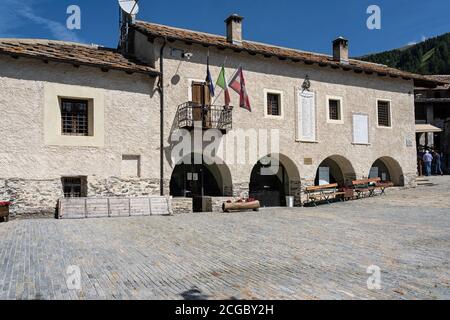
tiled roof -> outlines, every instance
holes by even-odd
[[[450,75],[432,75],[430,77],[439,81],[443,81],[448,83],[447,84],[439,87],[438,89],[450,89]]]
[[[136,21],[132,27],[150,37],[163,37],[170,41],[182,41],[191,44],[199,44],[206,47],[211,46],[221,49],[230,49],[239,52],[246,52],[253,55],[260,54],[266,57],[277,57],[282,60],[290,60],[296,62],[303,62],[309,64],[317,64],[323,67],[329,66],[335,69],[352,70],[358,73],[378,74],[382,76],[388,76],[396,78],[403,78],[408,80],[413,79],[416,86],[434,87],[433,86],[447,83],[446,82],[426,76],[406,72],[383,65],[351,59],[348,65],[342,64],[334,60],[331,56],[285,48],[248,41],[243,41],[241,46],[228,42],[226,37],[222,36],[193,31],[140,21]]]
[[[53,61],[69,63],[76,65],[81,65],[99,67],[105,70],[111,69],[115,70],[119,70],[132,73],[142,73],[154,75],[159,74],[156,70],[149,66],[141,62],[128,58],[124,56],[116,50],[92,45],[87,45],[75,43],[58,41],[44,40],[10,39],[0,39],[0,54],[7,54],[16,57],[23,57],[36,58],[48,61]]]

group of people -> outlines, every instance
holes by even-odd
[[[425,175],[427,176],[431,176],[432,174],[433,163],[434,161],[434,174],[439,175],[443,175],[442,164],[442,154],[436,151],[430,151],[426,150],[421,159],[423,162],[423,166],[425,170]]]

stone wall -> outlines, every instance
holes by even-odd
[[[172,198],[172,208],[173,214],[177,215],[178,214],[185,214],[192,213],[193,211],[193,200],[189,198]]]
[[[87,196],[91,197],[132,196],[144,196],[159,195],[160,185],[159,179],[124,179],[113,177],[103,179],[95,177],[88,177]]]
[[[0,200],[5,200],[13,202],[10,208],[12,214],[33,213],[43,213],[47,214],[54,213],[56,208],[58,199],[64,196],[62,188],[61,179],[43,180],[10,179],[9,179],[0,179]]]
[[[0,179],[0,201],[12,201],[11,210],[12,214],[30,214],[37,213],[54,214],[59,199],[64,197],[61,179],[41,180],[19,179]],[[88,177],[87,186],[87,193],[88,197],[134,197],[159,196],[159,180],[155,179],[122,179],[114,177],[103,179],[97,179],[92,177]],[[172,200],[175,214],[186,213],[192,212],[192,199],[180,199],[176,198]]]

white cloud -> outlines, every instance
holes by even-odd
[[[18,29],[25,26],[32,27],[30,24],[41,26],[49,31],[55,39],[65,41],[84,42],[76,35],[75,31],[68,30],[64,24],[44,17],[38,14],[35,9],[43,1],[39,0],[2,0],[0,3],[0,11],[2,14],[0,21],[0,37],[9,37],[12,35],[16,35]],[[60,13],[65,15],[65,12]]]
[[[421,39],[420,41],[413,40],[415,41],[408,42],[407,46],[408,45],[416,45],[418,43],[426,41],[428,39],[424,34],[423,36],[422,34]]]

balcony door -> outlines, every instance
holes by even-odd
[[[203,107],[211,105],[211,97],[209,89],[205,82],[197,82],[193,81],[191,86],[192,94],[192,102],[199,107],[194,107],[193,112],[193,120],[202,122],[204,128],[211,128],[211,117],[209,108],[203,108]],[[202,112],[202,107],[203,109],[203,115]]]

